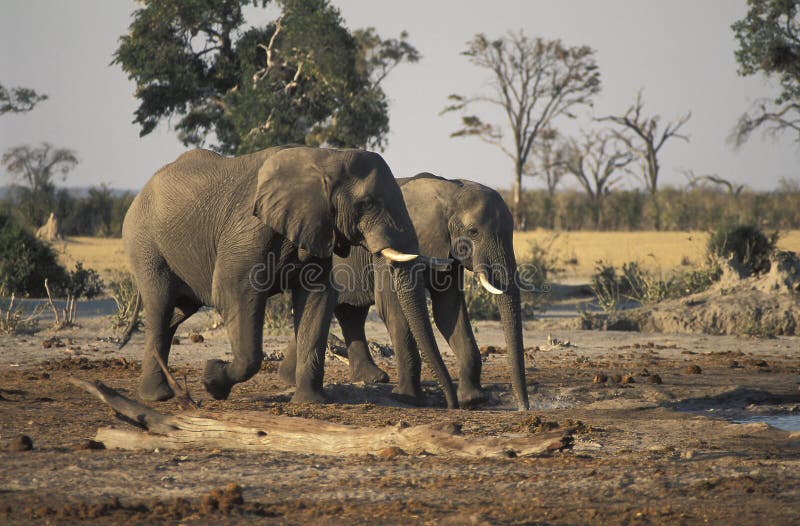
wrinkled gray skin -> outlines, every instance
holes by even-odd
[[[404,253],[419,254],[418,241],[398,186],[388,166],[378,154],[356,150],[339,150],[302,147],[278,147],[235,158],[226,158],[205,150],[190,151],[156,173],[137,196],[126,215],[123,230],[124,243],[148,319],[139,395],[145,400],[160,401],[174,396],[154,356],[157,351],[166,363],[177,326],[204,305],[216,307],[224,319],[234,358],[230,363],[214,359],[207,362],[203,376],[205,388],[215,399],[227,398],[233,385],[251,378],[259,370],[263,359],[262,338],[265,303],[269,296],[291,289],[298,360],[294,378],[297,387],[292,402],[324,402],[323,381],[325,344],[336,296],[329,274],[334,252],[346,256],[351,245],[358,245],[375,254],[388,247]],[[391,273],[404,314],[409,318],[412,332],[430,362],[451,407],[457,407],[455,391],[435,343],[425,307],[423,286],[413,286],[412,264],[391,264]]]
[[[462,286],[464,269],[486,272],[491,284],[505,292],[497,297],[510,362],[513,388],[520,410],[529,409],[525,375],[520,298],[520,292],[515,278],[517,269],[513,248],[513,217],[497,191],[471,181],[446,179],[425,173],[412,178],[398,180],[423,253],[438,258],[453,258],[455,262],[449,271],[425,271],[425,282],[431,296],[435,324],[456,354],[459,365],[458,399],[462,407],[473,406],[485,400],[480,383],[481,359],[468,316]],[[374,302],[389,331],[398,361],[398,387],[394,390],[421,402],[419,353],[395,294],[381,280],[383,260],[359,249],[353,249],[347,258],[334,258],[334,278],[344,290],[339,294],[335,312],[347,344],[352,380],[369,382],[387,382],[388,375],[376,366],[369,353],[364,327],[369,306]],[[343,274],[368,277],[364,281],[348,282],[340,278],[339,267],[352,270]],[[374,283],[363,270],[371,263],[375,266]],[[281,368],[281,378],[291,383],[291,370]],[[291,345],[286,353],[290,363],[294,351]]]

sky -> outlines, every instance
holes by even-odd
[[[776,95],[776,85],[761,77],[739,77],[733,54],[736,45],[730,25],[746,13],[745,0],[551,0],[500,0],[493,2],[466,0],[404,0],[400,2],[365,0],[333,0],[349,29],[373,26],[383,38],[396,37],[404,30],[422,55],[420,63],[399,65],[382,84],[390,100],[390,134],[383,155],[398,178],[426,171],[450,178],[472,179],[497,188],[509,188],[513,180],[513,163],[496,148],[473,138],[449,138],[460,122],[457,114],[440,115],[450,93],[477,94],[487,90],[487,72],[469,63],[461,53],[475,33],[483,32],[491,39],[521,28],[529,37],[560,38],[567,46],[587,45],[595,49],[603,86],[592,110],[587,110],[576,124],[563,122],[563,129],[575,131],[594,117],[622,113],[633,103],[637,91],[642,88],[645,114],[658,114],[667,122],[691,110],[693,116],[683,129],[690,137],[690,142],[670,141],[663,147],[661,185],[685,185],[684,169],[699,174],[715,174],[758,190],[774,189],[781,178],[797,179],[800,149],[788,133],[776,139],[756,135],[738,151],[725,141],[738,118],[756,99]],[[45,142],[76,150],[81,163],[69,174],[66,186],[86,186],[105,183],[117,188],[139,189],[156,170],[186,150],[166,122],[143,139],[132,121],[137,102],[133,97],[134,85],[117,66],[109,66],[120,35],[126,34],[136,2],[117,0],[0,0],[0,83],[7,87],[26,86],[50,97],[30,113],[0,117],[0,153],[16,145]],[[274,12],[250,8],[246,12],[249,25],[262,25],[274,17]],[[491,122],[503,123],[502,115],[477,107],[475,112]],[[525,178],[525,188],[542,187],[535,178]],[[621,186],[630,188],[642,185],[631,176]],[[12,182],[0,167],[0,186]]]

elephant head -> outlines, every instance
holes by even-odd
[[[457,407],[457,399],[450,377],[438,351],[428,317],[424,294],[424,284],[415,274],[421,266],[412,264],[420,252],[419,242],[401,192],[390,169],[380,155],[362,150],[342,150],[302,147],[289,147],[269,156],[259,170],[253,213],[269,227],[285,236],[303,252],[318,258],[329,258],[333,253],[345,257],[351,244],[362,246],[371,253],[381,255],[390,262],[394,285],[415,339],[432,369],[447,398],[449,407]]]
[[[512,374],[513,389],[520,409],[529,408],[525,377],[520,298],[520,288],[530,288],[519,276],[513,248],[513,218],[503,199],[496,191],[475,182],[463,180],[450,180],[425,173],[412,178],[401,180],[401,188],[419,237],[421,251],[437,258],[453,257],[466,269],[475,273],[483,287],[496,296],[506,341]]]

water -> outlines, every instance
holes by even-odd
[[[751,416],[741,419],[734,419],[733,422],[738,423],[757,423],[762,422],[779,429],[789,431],[800,431],[800,414],[771,414],[769,415],[757,415]]]

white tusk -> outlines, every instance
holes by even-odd
[[[498,289],[491,284],[485,274],[482,272],[478,274],[480,283],[486,290],[492,294],[499,295],[503,294],[502,290]]]
[[[407,254],[399,252],[391,248],[386,248],[380,251],[382,256],[386,259],[390,261],[397,262],[407,262],[415,259],[419,256],[415,254]]]

